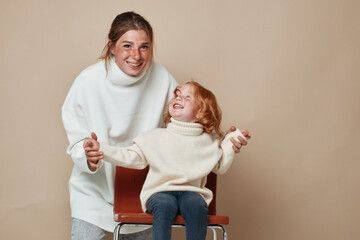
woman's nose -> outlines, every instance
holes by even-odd
[[[140,58],[140,50],[138,49],[133,49],[131,53],[131,57],[135,60],[139,60]]]

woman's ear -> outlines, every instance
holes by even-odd
[[[110,51],[114,56],[115,54],[115,45],[113,41],[109,40],[108,43],[108,47]]]

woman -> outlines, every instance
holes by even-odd
[[[131,140],[141,133],[162,126],[162,115],[177,85],[174,79],[165,68],[153,61],[153,32],[149,23],[141,16],[133,12],[126,12],[117,16],[114,20],[108,35],[109,43],[105,46],[101,61],[85,69],[75,80],[67,96],[62,109],[62,118],[69,142],[67,152],[74,161],[74,167],[69,182],[70,199],[72,219],[72,239],[100,240],[104,238],[107,231],[112,232],[116,224],[113,219],[114,173],[115,169],[108,163],[103,164],[100,168],[96,168],[96,163],[87,161],[84,152],[83,145],[84,139],[91,136],[91,132],[97,132],[100,140],[112,146],[125,147],[131,145]],[[132,233],[122,238],[129,239],[151,239],[151,230],[146,230],[142,232]],[[235,153],[240,151],[241,143],[233,140]],[[245,146],[246,141],[240,139]]]

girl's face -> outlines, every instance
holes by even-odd
[[[116,43],[111,46],[111,52],[115,57],[115,61],[120,69],[128,75],[136,77],[140,75],[146,66],[149,60],[150,50],[150,42],[149,38],[144,30],[130,30],[123,34],[120,38]]]
[[[184,122],[196,122],[197,118],[197,115],[199,111],[199,108],[195,101],[194,96],[194,91],[193,86],[186,84],[177,88],[175,95],[169,104],[169,112],[172,117],[176,120]]]

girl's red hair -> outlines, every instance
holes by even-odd
[[[204,127],[205,132],[209,133],[216,132],[220,139],[223,137],[223,132],[221,128],[222,112],[217,102],[215,95],[209,90],[204,87],[195,81],[191,81],[184,84],[192,86],[194,91],[194,96],[196,104],[199,106],[199,111],[198,118],[196,122],[202,124]],[[171,117],[168,108],[164,115],[164,121],[166,127],[169,122]],[[174,91],[174,97],[177,90],[178,92],[178,87]]]

